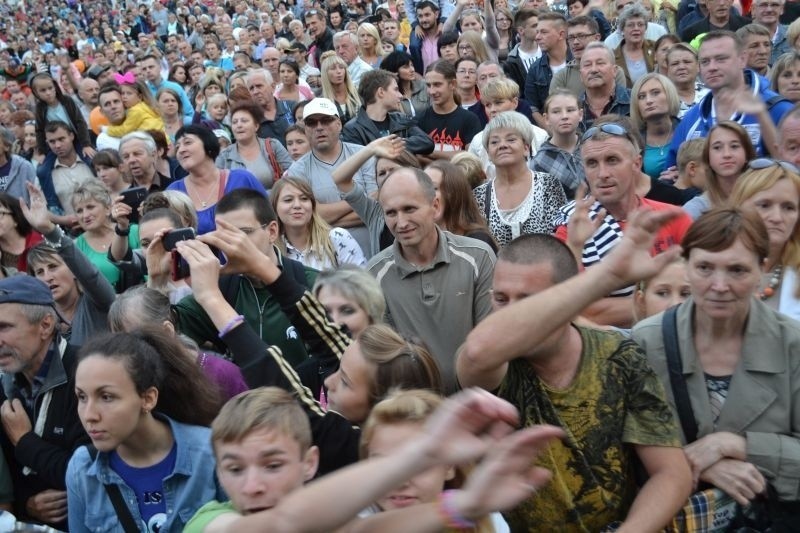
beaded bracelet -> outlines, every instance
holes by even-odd
[[[244,321],[244,315],[237,315],[228,321],[225,325],[219,332],[218,337],[221,339],[232,330],[237,326]]]
[[[461,530],[472,529],[476,527],[475,522],[469,520],[460,514],[455,507],[453,500],[457,491],[455,490],[445,490],[439,496],[437,509],[440,515],[443,519],[447,528],[457,529]]]

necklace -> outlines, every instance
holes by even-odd
[[[218,186],[217,186],[219,178],[217,178],[214,183],[210,191],[204,197],[200,195],[200,189],[196,185],[192,184],[192,188],[195,189],[195,195],[200,202],[201,208],[207,208],[209,204],[208,203],[212,195],[217,192]]]
[[[782,277],[782,265],[778,264],[772,271],[770,278],[767,285],[763,290],[759,292],[759,296],[761,300],[765,300],[771,297],[775,294],[775,289],[780,285]]]

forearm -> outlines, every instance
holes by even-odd
[[[337,220],[335,224],[337,227],[348,228],[356,227],[364,225],[365,222],[353,211],[342,217]]]
[[[346,533],[406,533],[412,526],[415,533],[438,533],[446,529],[446,525],[435,503],[429,503],[414,506],[410,508],[381,512],[365,518],[356,520],[342,529]]]
[[[120,261],[124,259],[127,255],[129,251],[129,247],[128,236],[122,236],[115,233],[115,235],[110,248],[110,255],[114,261]]]
[[[348,214],[353,212],[348,203],[342,200],[337,202],[327,203],[317,203],[317,211],[328,224],[335,225],[340,225],[339,220]]]
[[[452,31],[456,28],[456,25],[459,20],[464,8],[464,4],[457,3],[453,11],[447,19],[444,24],[442,28],[442,34]]]
[[[663,468],[651,476],[645,484],[639,491],[629,511],[626,519],[616,533],[636,533],[661,531],[687,502],[692,490],[691,474],[685,461],[683,465],[677,464],[673,465],[669,468]]]
[[[769,113],[766,110],[758,115],[758,119],[761,132],[761,139],[767,152],[765,156],[769,155],[775,157],[779,157],[779,140],[776,128]]]
[[[601,325],[609,325],[624,328],[628,328],[632,326],[633,322],[633,306],[632,297],[606,297],[599,300],[588,305],[580,314],[595,323]],[[592,267],[587,270],[588,272],[597,267]]]

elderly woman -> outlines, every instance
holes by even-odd
[[[616,63],[622,70],[625,76],[627,88],[631,88],[638,79],[648,73],[653,71],[655,64],[655,48],[653,43],[645,39],[648,16],[647,12],[641,5],[631,4],[623,9],[618,18],[618,31],[622,33],[623,39],[619,47],[615,49],[615,57]]]
[[[362,268],[352,265],[344,265],[334,270],[323,271],[318,274],[313,289],[314,295],[325,308],[334,323],[346,327],[352,338],[357,338],[369,325],[382,323],[386,307],[385,299],[380,286],[372,275]]]
[[[514,111],[502,112],[491,120],[483,132],[483,144],[495,169],[495,179],[477,187],[473,192],[479,207],[493,236],[501,247],[520,235],[532,233],[552,233],[555,227],[553,222],[560,207],[566,204],[566,197],[560,182],[550,175],[529,170],[527,161],[533,140],[530,122],[525,116]]]
[[[634,85],[631,93],[632,99],[630,114],[634,127],[641,133],[644,143],[643,171],[654,179],[658,179],[665,167],[665,163],[675,128],[679,121],[677,114],[680,108],[680,101],[676,90],[672,82],[665,75],[654,73],[649,73],[640,78]]]
[[[29,250],[27,260],[28,273],[40,279],[50,288],[56,308],[64,322],[61,332],[72,345],[81,345],[97,334],[108,330],[107,313],[116,296],[113,287],[94,264],[80,251],[73,241],[56,225],[50,219],[44,195],[39,188],[29,184],[30,206],[22,204],[23,214],[31,227],[46,239]]]
[[[795,103],[800,102],[800,52],[792,51],[781,56],[775,63],[770,71],[771,89],[785,98]]]
[[[800,501],[800,390],[797,386],[800,363],[800,326],[755,297],[762,279],[761,268],[770,253],[770,239],[767,229],[757,215],[730,208],[719,208],[706,213],[692,225],[682,242],[692,296],[680,305],[637,324],[633,330],[633,338],[645,351],[656,375],[660,376],[674,411],[681,424],[686,453],[696,482],[701,481],[719,489],[744,506],[772,487],[776,505]],[[788,531],[798,524],[790,522],[775,530]]]
[[[216,203],[225,194],[237,188],[251,188],[266,197],[266,190],[252,173],[244,169],[220,169],[215,166],[215,160],[221,151],[217,137],[210,131],[202,126],[190,125],[179,130],[176,136],[176,155],[179,163],[189,173],[186,177],[170,184],[168,189],[183,192],[191,198],[198,215],[198,233],[202,234],[212,231],[215,227],[214,216]]]
[[[256,176],[265,189],[270,189],[274,183],[279,179],[292,163],[292,158],[282,144],[276,139],[262,139],[257,136],[258,128],[264,118],[262,108],[252,101],[238,104],[231,113],[231,126],[235,142],[223,150],[217,158],[217,167],[225,169],[246,169]]]
[[[692,47],[685,43],[676,43],[667,51],[667,69],[666,74],[676,87],[680,101],[680,109],[677,117],[682,117],[690,108],[696,104],[707,94],[708,90],[702,83],[698,81],[699,65],[697,53]]]
[[[730,205],[757,214],[765,224],[769,237],[769,252],[764,262],[761,283],[758,292],[759,298],[769,306],[795,319],[800,321],[800,281],[797,276],[800,266],[800,231],[798,231],[798,215],[800,211],[800,176],[797,168],[790,164],[769,159],[756,159],[750,162],[750,169],[742,175],[742,179],[738,180],[728,200]]]

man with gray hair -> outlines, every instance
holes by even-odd
[[[582,130],[586,131],[593,123],[596,118],[606,114],[616,114],[627,116],[630,112],[630,90],[623,86],[616,83],[616,66],[614,52],[604,44],[599,42],[590,42],[584,50],[580,62],[580,76],[585,89],[579,96],[579,101],[583,109]]]
[[[20,521],[46,524],[60,530],[67,530],[66,469],[74,450],[90,442],[78,417],[74,380],[76,353],[58,334],[59,319],[51,292],[46,284],[30,276],[20,275],[0,280],[0,396],[1,446],[10,470],[14,491],[14,513]]]
[[[126,135],[120,140],[119,149],[120,157],[128,175],[132,180],[131,187],[145,187],[149,193],[165,190],[172,181],[170,177],[159,173],[156,168],[157,154],[157,146],[153,138],[145,132],[137,131]]]
[[[348,31],[340,31],[334,35],[333,40],[334,46],[336,53],[348,66],[348,73],[356,89],[358,89],[362,75],[366,72],[371,71],[372,67],[358,56],[358,39],[356,35]]]
[[[268,69],[254,69],[248,73],[246,80],[248,88],[255,103],[261,107],[264,114],[264,119],[260,125],[257,133],[259,138],[274,138],[278,140],[285,146],[285,135],[288,128],[294,121],[291,107],[284,101],[277,100],[274,95],[274,84],[273,77]]]

